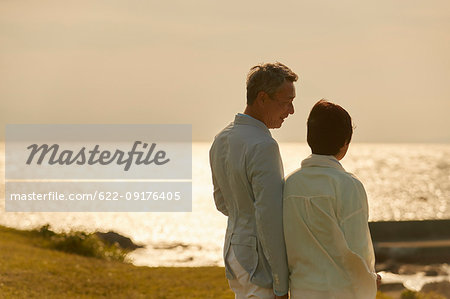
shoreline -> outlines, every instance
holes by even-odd
[[[0,293],[9,294],[13,297],[32,297],[38,290],[41,297],[44,293],[48,298],[69,297],[77,297],[81,294],[88,294],[92,297],[109,297],[113,291],[117,298],[125,298],[131,296],[137,298],[178,298],[180,294],[187,298],[234,298],[226,280],[224,268],[219,266],[205,267],[159,267],[137,266],[129,263],[110,261],[63,252],[47,248],[42,244],[42,240],[31,232],[0,226],[0,250],[5,253],[0,257],[0,264],[6,271],[0,275]],[[396,282],[383,284],[378,298],[388,298],[397,299],[405,289]],[[439,275],[437,265],[420,265],[402,264],[399,268],[402,273],[422,272],[427,266],[429,273],[436,271]],[[428,291],[443,289],[446,286],[436,286]],[[446,278],[450,279],[448,271]]]

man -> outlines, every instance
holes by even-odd
[[[234,121],[217,135],[210,150],[210,160],[214,189],[214,198],[217,209],[229,217],[224,246],[224,256],[226,273],[230,286],[238,298],[287,298],[288,288],[288,271],[282,223],[282,192],[284,180],[283,168],[277,143],[271,136],[269,129],[280,128],[285,119],[294,112],[293,101],[295,94],[294,83],[299,77],[286,66],[280,63],[268,63],[252,67],[247,78],[247,104],[244,114],[237,114]]]

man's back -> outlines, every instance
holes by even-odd
[[[284,242],[282,232],[282,199],[283,171],[282,164],[277,143],[271,136],[269,131],[263,123],[249,116],[240,114],[236,116],[235,121],[217,135],[210,151],[210,158],[214,187],[214,197],[217,209],[229,217],[224,248],[224,255],[228,279],[234,278],[226,259],[228,252],[232,248],[238,261],[251,276],[251,281],[260,286],[268,288],[277,287],[281,290],[287,290],[287,266]]]
[[[229,283],[237,298],[250,298],[273,299],[274,295],[278,298],[287,298],[288,288],[288,273],[282,223],[282,197],[283,171],[278,146],[268,129],[280,128],[287,117],[294,113],[293,101],[296,95],[294,83],[299,78],[294,72],[282,63],[277,62],[257,65],[250,69],[246,82],[246,106],[243,114],[236,115],[234,122],[217,135],[210,151],[210,158],[214,190],[214,199],[218,210],[229,217],[224,246],[224,260]]]
[[[264,154],[267,148],[272,147],[274,151],[278,151],[278,147],[276,141],[272,138],[268,129],[264,127],[264,124],[259,125],[257,120],[252,120],[249,116],[241,115],[236,115],[236,121],[230,124],[216,136],[210,151],[210,156],[211,166],[216,185],[220,187],[223,198],[215,198],[218,209],[229,217],[229,210],[226,206],[227,202],[231,210],[238,212],[235,207],[239,206],[240,210],[244,209],[253,212],[253,208],[254,200],[252,192],[252,183],[249,179],[248,172],[252,171],[252,165],[249,163],[255,163],[254,159],[258,157],[258,153]],[[281,160],[277,159],[280,164],[274,170],[278,169],[282,175],[282,169]],[[256,166],[266,167],[266,163],[260,163]],[[231,215],[234,219],[238,215]],[[224,197],[228,201],[223,201]],[[249,232],[255,234],[255,231]]]

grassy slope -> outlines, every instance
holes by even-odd
[[[132,298],[233,298],[224,275],[224,269],[219,267],[185,268],[160,268],[138,267],[128,264],[117,262],[110,262],[57,251],[41,247],[43,243],[41,238],[29,232],[16,230],[0,226],[0,298],[7,298]]]
[[[224,269],[220,267],[176,268],[162,268],[138,267],[133,265],[119,262],[113,262],[66,253],[46,248],[44,240],[37,234],[27,231],[21,231],[0,226],[0,298],[156,298],[160,299],[169,298],[198,298],[233,299],[234,295],[229,288],[224,273]],[[378,293],[377,299],[392,298]]]

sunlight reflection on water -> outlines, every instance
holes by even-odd
[[[104,231],[113,230],[130,237],[137,243],[145,244],[146,248],[137,250],[129,255],[137,265],[161,266],[191,266],[222,265],[222,247],[227,218],[216,211],[212,197],[212,189],[208,158],[209,143],[193,143],[193,213],[12,213],[4,213],[4,198],[0,202],[0,224],[12,227],[28,229],[38,227],[48,223],[57,231],[76,229],[91,231],[100,230]],[[346,158],[341,161],[346,170],[355,174],[363,183],[368,194],[371,220],[450,219],[450,145],[412,144],[352,144]],[[287,175],[299,167],[301,160],[309,154],[309,149],[305,143],[281,143],[280,148]],[[0,166],[4,170],[4,151],[0,157]],[[4,187],[2,183],[0,192],[4,196]]]

